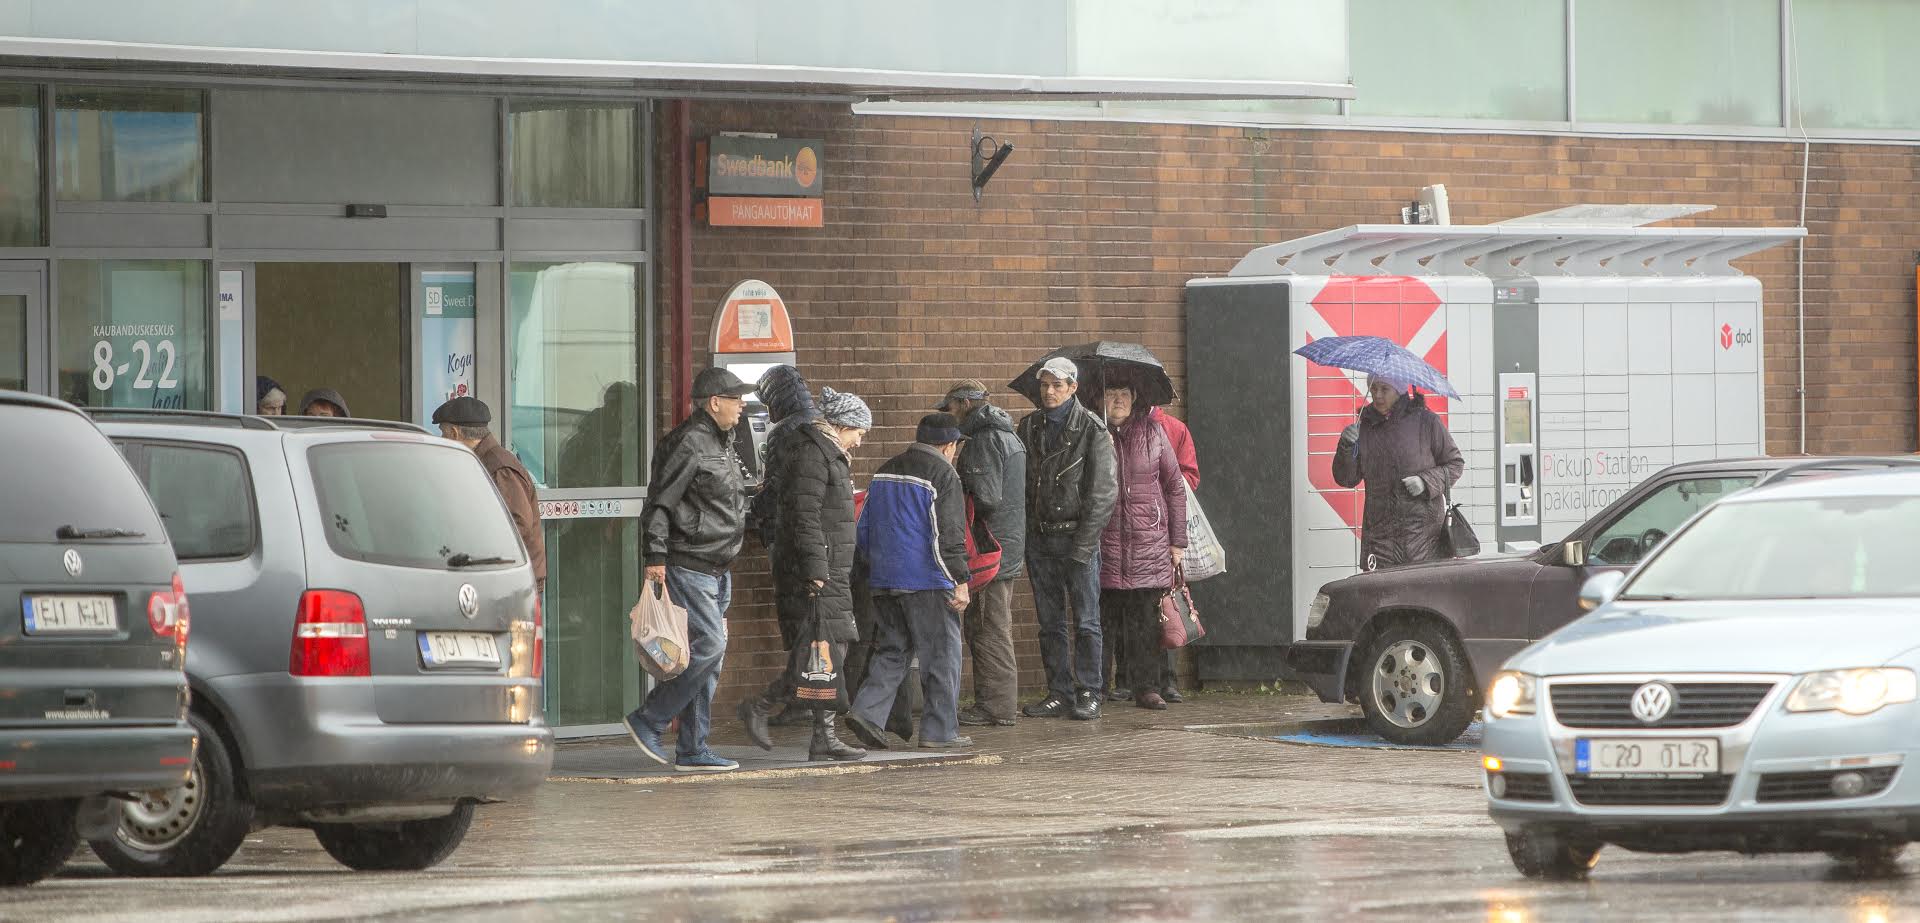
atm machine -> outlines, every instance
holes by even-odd
[[[746,382],[755,383],[773,366],[796,363],[791,317],[781,297],[769,284],[756,280],[746,280],[733,287],[715,316],[711,337],[712,365],[729,369]],[[734,448],[745,468],[750,486],[757,486],[762,474],[766,444],[770,428],[769,411],[756,394],[748,394],[742,420],[734,435]]]

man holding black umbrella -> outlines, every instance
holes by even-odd
[[[1080,369],[1072,359],[1055,356],[1039,366],[1034,389],[1015,388],[1035,398],[1040,409],[1022,419],[1017,432],[1027,451],[1027,567],[1039,617],[1041,650],[1050,693],[1044,699],[1022,710],[1028,717],[1073,717],[1084,721],[1099,718],[1104,666],[1099,600],[1101,536],[1117,501],[1114,444],[1102,420],[1074,398],[1079,389]]]

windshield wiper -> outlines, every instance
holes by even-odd
[[[447,566],[454,568],[461,568],[473,566],[496,564],[508,564],[515,563],[514,559],[503,557],[485,557],[477,558],[466,552],[462,552],[451,555],[446,561]]]
[[[56,539],[61,540],[72,540],[118,538],[136,538],[145,537],[146,533],[141,531],[116,528],[83,529],[72,525],[61,525],[56,531]]]

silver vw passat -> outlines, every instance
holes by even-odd
[[[1694,518],[1630,575],[1604,574],[1589,580],[1581,601],[1595,610],[1511,658],[1489,688],[1483,761],[1490,815],[1505,831],[1513,864],[1528,877],[1577,878],[1587,874],[1605,844],[1648,853],[1731,849],[1747,853],[1819,851],[1865,867],[1889,868],[1908,842],[1920,837],[1920,776],[1904,768],[1920,749],[1916,675],[1920,662],[1920,472],[1840,474],[1788,482],[1728,497]]]

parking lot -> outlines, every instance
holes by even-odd
[[[1721,920],[1894,920],[1920,918],[1920,898],[1907,878],[1853,881],[1816,855],[1751,860],[1725,854],[1669,858],[1605,851],[1591,882],[1571,886],[1528,882],[1512,871],[1498,830],[1484,816],[1476,753],[1298,745],[1266,739],[1285,724],[1346,713],[1300,697],[1209,694],[1162,714],[1117,707],[1102,722],[1028,721],[989,735],[973,760],[935,765],[758,772],[722,777],[548,782],[531,799],[483,808],[466,845],[436,871],[385,875],[350,873],[328,858],[305,831],[282,828],[256,833],[227,867],[205,879],[116,879],[84,852],[55,879],[8,896],[0,920],[274,921],[319,919],[604,920],[1172,919]],[[721,744],[741,743],[726,726]]]

